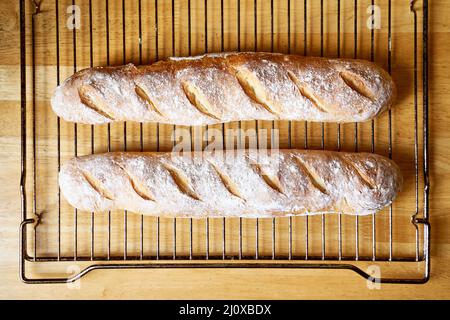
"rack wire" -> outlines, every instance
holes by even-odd
[[[134,268],[292,268],[349,269],[372,281],[390,283],[425,283],[430,277],[430,246],[428,158],[428,1],[422,0],[420,19],[415,1],[405,4],[406,10],[399,15],[412,15],[413,50],[412,89],[413,159],[403,166],[414,175],[412,197],[405,197],[406,205],[392,206],[376,215],[351,217],[341,214],[333,216],[273,218],[269,219],[230,218],[212,219],[179,219],[149,218],[126,212],[89,213],[70,208],[61,196],[56,182],[61,163],[72,156],[114,150],[162,150],[172,133],[165,125],[124,124],[120,127],[109,124],[100,128],[67,123],[49,112],[49,102],[41,87],[60,85],[63,70],[69,75],[83,67],[105,64],[148,63],[162,59],[161,51],[174,56],[180,54],[183,43],[181,28],[186,27],[187,42],[186,55],[203,52],[232,50],[277,51],[309,55],[313,50],[310,38],[320,38],[317,55],[360,58],[359,50],[365,51],[359,14],[367,8],[360,3],[371,5],[370,14],[375,15],[377,1],[339,0],[304,1],[287,0],[264,2],[258,1],[192,0],[164,1],[118,0],[34,1],[20,0],[21,82],[21,174],[20,275],[25,283],[60,283],[76,281],[92,270]],[[253,124],[259,148],[262,128],[269,127],[272,141],[276,132],[285,130],[285,148],[295,147],[359,151],[365,147],[371,152],[381,152],[394,159],[395,132],[406,130],[395,126],[395,118],[392,109],[379,123],[372,120],[368,131],[363,124],[336,125],[335,129],[324,124],[265,122],[221,124],[222,146],[226,148],[226,129],[231,126],[240,129]],[[393,40],[392,5],[390,0],[382,8],[387,15],[386,35],[376,38],[373,18],[369,34],[369,59],[376,62],[376,54],[380,54],[389,73],[393,71]],[[65,10],[69,5],[81,7],[81,16],[88,26],[82,34],[75,28],[62,30],[62,23],[72,11]],[[36,270],[49,264],[64,276],[27,271],[31,266]],[[351,4],[353,33],[348,35],[343,15]],[[191,147],[197,142],[196,132],[201,130],[209,141],[207,128],[189,127]],[[416,271],[420,265],[421,275],[390,273],[390,268],[403,270],[409,266]],[[327,30],[335,27],[336,45],[333,53],[326,44],[332,37]],[[312,11],[320,16],[319,32],[313,31]],[[78,266],[78,271],[70,276],[64,275],[68,263]],[[37,30],[37,24],[51,29],[55,36],[54,44],[48,39],[48,30]],[[212,30],[210,15],[220,17],[219,27]],[[373,265],[382,267],[384,276],[368,272]],[[54,61],[48,61],[43,56],[43,50],[54,51]],[[269,28],[258,19],[268,12]],[[385,39],[383,53],[375,46]],[[280,33],[287,39],[280,50]],[[239,136],[237,148],[247,147]],[[302,24],[295,20],[294,14],[304,17]],[[282,32],[278,31],[275,21],[287,29]],[[203,29],[194,15],[202,15]],[[264,46],[264,37],[268,34],[271,44]],[[236,43],[232,46],[229,39],[234,32]],[[304,44],[302,48],[292,42],[297,39]],[[127,35],[137,29],[136,39]],[[422,26],[420,46],[418,29],[421,22]],[[95,50],[103,42],[105,50]],[[335,26],[330,26],[329,20],[334,20]],[[247,45],[251,36],[253,45]],[[43,126],[49,130],[42,133]]]

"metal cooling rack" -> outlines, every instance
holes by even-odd
[[[418,17],[414,0],[410,5],[410,11],[403,13],[413,15],[414,23],[410,26],[414,31],[414,68],[413,72],[414,100],[414,167],[410,169],[415,173],[415,211],[405,216],[414,232],[414,240],[407,244],[414,249],[401,253],[394,252],[396,231],[393,218],[397,213],[392,206],[385,211],[389,221],[377,229],[376,215],[365,217],[352,217],[350,229],[341,214],[334,217],[321,215],[318,229],[312,231],[312,217],[296,217],[269,219],[255,219],[239,218],[231,223],[227,217],[219,220],[203,219],[200,229],[194,227],[201,222],[190,219],[169,219],[152,218],[150,222],[141,215],[134,229],[129,226],[128,212],[114,213],[108,212],[105,219],[98,223],[95,213],[82,213],[74,209],[67,209],[58,189],[51,193],[46,201],[39,191],[43,184],[39,177],[41,147],[37,119],[37,107],[36,22],[45,19],[55,19],[55,29],[51,31],[56,36],[56,60],[52,64],[57,72],[46,77],[57,85],[61,82],[61,15],[66,13],[60,2],[53,1],[51,12],[40,10],[43,2],[20,0],[21,75],[21,199],[22,205],[20,231],[20,276],[25,283],[60,283],[76,281],[91,271],[101,269],[162,268],[294,268],[349,269],[370,280],[386,283],[426,283],[430,274],[430,234],[428,198],[429,189],[428,172],[428,66],[427,48],[428,0],[421,1],[422,16]],[[191,30],[193,21],[191,15],[191,1],[140,1],[122,0],[122,11],[113,14],[122,18],[122,45],[111,48],[111,9],[109,0],[94,2],[102,5],[106,15],[105,23],[106,65],[110,64],[111,50],[122,50],[124,64],[129,61],[126,34],[127,18],[137,21],[139,36],[137,63],[144,63],[143,24],[151,18],[144,15],[143,6],[151,6],[155,34],[152,39],[155,47],[154,60],[158,60],[162,40],[171,36],[172,55],[176,56],[176,7],[185,6],[183,12],[187,12],[188,55],[192,54]],[[56,152],[54,171],[58,172],[62,161],[62,127],[70,126],[73,136],[73,156],[81,155],[79,151],[83,144],[94,154],[97,141],[94,126],[90,126],[90,139],[80,138],[80,126],[68,124],[56,117],[56,131],[52,133],[55,143],[47,152]],[[303,49],[292,53],[307,54],[308,38],[314,36],[308,33],[308,1],[285,0],[287,25],[287,53],[291,53],[292,6],[303,2]],[[253,2],[253,31],[243,30],[242,16],[247,13],[240,0],[236,0],[237,46],[233,49],[241,51],[241,34],[254,34],[254,51],[258,51],[258,1]],[[421,274],[379,277],[364,269],[364,262],[389,266],[421,266]],[[224,1],[204,0],[204,52],[208,51],[208,7],[213,1],[220,12],[220,50],[225,51]],[[89,38],[89,65],[94,66],[94,38],[96,30],[93,17],[93,1],[77,0],[71,4],[82,3],[88,10]],[[139,140],[139,150],[144,150],[145,141],[144,124],[130,137],[126,122],[123,126],[122,150],[129,150],[127,142],[133,139]],[[167,6],[170,2],[171,30],[160,34],[158,26],[161,22],[157,5]],[[391,73],[392,45],[391,0],[384,8],[388,14],[387,67]],[[353,57],[358,59],[358,1],[354,0]],[[341,0],[335,0],[337,7],[337,57],[341,57]],[[324,1],[320,0],[320,55],[324,56],[324,13]],[[73,72],[77,72],[78,43],[77,30],[73,29],[72,45]],[[392,127],[393,120],[390,111],[387,119],[388,157],[393,156]],[[274,37],[274,0],[270,4],[270,50],[275,52]],[[125,2],[136,3],[138,13],[130,18],[125,11]],[[360,133],[358,124],[353,125],[354,150],[359,151]],[[312,138],[308,133],[308,123],[304,123],[303,146],[308,149]],[[371,121],[370,148],[374,153],[376,144],[375,124]],[[112,150],[112,126],[107,124],[106,151]],[[49,227],[42,217],[49,211],[56,217],[56,225]],[[119,238],[111,229],[117,214],[122,221]],[[288,148],[293,147],[294,123],[288,122]],[[376,237],[380,231],[387,234],[387,242],[382,251]],[[151,149],[159,151],[161,133],[159,123],[155,128],[156,145]],[[375,53],[374,28],[370,35],[370,57],[373,62]],[[341,150],[341,125],[337,125],[335,149]],[[320,125],[320,148],[326,148],[324,123]],[[78,271],[68,277],[65,273],[67,263],[78,266]],[[40,265],[60,270],[51,274],[39,272]],[[43,211],[36,203],[47,201],[56,204]],[[369,237],[361,236],[361,225],[368,225],[371,232]],[[336,229],[331,230],[328,226],[329,219],[337,219]],[[99,237],[106,244],[100,250],[95,248]],[[47,240],[40,238],[40,228],[47,228],[44,233]],[[362,246],[367,246],[372,249],[361,254]],[[250,250],[247,243],[252,237],[254,242]],[[87,241],[86,250],[81,248],[81,241]],[[422,77],[419,82],[419,64],[422,69]],[[419,89],[422,89],[422,100],[419,104]],[[285,225],[285,230],[278,232],[280,224]],[[420,20],[422,24],[422,32],[417,32]],[[79,220],[87,218],[90,222],[82,224]],[[152,240],[145,239],[147,234],[152,234]],[[172,235],[163,238],[162,232]],[[299,219],[303,227],[296,227]],[[63,249],[69,241],[70,249]],[[129,251],[131,245],[136,249]],[[420,59],[420,41],[422,55]]]

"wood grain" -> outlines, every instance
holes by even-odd
[[[64,285],[23,285],[18,278],[18,226],[20,222],[19,180],[20,176],[20,80],[18,5],[16,1],[5,1],[0,10],[0,103],[3,114],[0,120],[0,162],[3,179],[0,195],[1,240],[0,245],[1,297],[18,298],[278,298],[286,299],[309,298],[449,298],[450,282],[447,265],[450,261],[450,237],[447,232],[450,222],[447,212],[450,207],[449,185],[450,171],[447,148],[450,141],[448,107],[450,84],[447,73],[450,28],[446,22],[450,9],[450,5],[442,0],[430,1],[430,169],[431,173],[432,275],[428,283],[420,286],[382,285],[380,290],[368,290],[364,280],[350,271],[213,269],[96,271],[83,278],[79,289],[71,289]],[[37,212],[46,211],[40,231],[38,249],[41,254],[55,254],[56,242],[54,230],[56,206],[56,116],[50,111],[49,98],[56,83],[55,2],[44,0],[35,25],[36,102],[37,162]],[[406,188],[394,206],[395,255],[410,256],[414,254],[414,232],[405,221],[414,211],[413,82],[413,40],[412,17],[406,2],[392,2],[392,73],[398,87],[399,100],[392,112],[393,128],[393,158],[401,167],[406,179]],[[178,1],[175,13],[175,55],[203,53],[207,42],[209,52],[221,51],[220,1],[208,1],[208,38],[204,37],[204,1],[192,1],[191,49],[188,45],[186,0]],[[303,53],[303,1],[291,1],[291,33],[289,46],[287,30],[287,1],[274,1],[274,51]],[[72,1],[59,1],[60,51],[60,80],[74,72],[73,33],[65,27],[67,16],[64,11]],[[106,65],[105,14],[103,2],[95,2],[93,9],[93,65]],[[110,64],[123,64],[121,1],[110,0]],[[158,59],[172,55],[171,1],[158,1]],[[142,9],[142,63],[155,61],[154,1],[149,1]],[[126,61],[139,62],[137,1],[126,1]],[[336,14],[336,1],[325,1],[323,55],[337,57]],[[86,18],[88,0],[78,2],[83,16],[81,29],[76,32],[77,70],[90,65],[89,22]],[[353,57],[353,1],[341,0],[341,56]],[[253,1],[241,1],[241,50],[255,50]],[[258,1],[257,49],[271,51],[270,2]],[[320,7],[308,1],[308,55],[320,55],[320,18]],[[375,62],[387,68],[387,16],[386,1],[379,0],[383,27],[375,32]],[[370,32],[365,26],[367,15],[365,10],[371,1],[360,1],[358,13],[358,57],[370,60]],[[236,19],[236,1],[225,1],[224,50],[237,50]],[[27,1],[27,66],[28,132],[32,131],[31,32],[31,1]],[[70,226],[62,232],[62,254],[73,255],[72,210],[63,200],[62,209],[62,226]],[[78,255],[89,254],[90,234],[90,214],[79,212],[78,217]],[[388,249],[388,214],[382,211],[376,218],[377,256],[386,256]],[[387,113],[375,121],[375,152],[385,155],[388,151]],[[61,161],[74,156],[73,124],[61,122]],[[129,254],[138,254],[140,218],[136,215],[128,214]],[[113,213],[113,252],[123,254],[123,212]],[[105,215],[99,214],[96,218],[95,255],[102,256],[106,250]],[[360,221],[360,255],[371,255],[371,219]],[[319,216],[310,220],[310,252],[321,253],[320,229],[322,221]],[[91,153],[91,127],[79,125],[78,130],[78,155]],[[354,254],[354,219],[343,220],[345,253]],[[249,255],[255,252],[254,221],[246,220],[244,224],[244,248]],[[187,219],[177,224],[177,246],[180,254],[188,252],[188,240],[185,236],[190,224]],[[211,221],[211,253],[221,254],[221,220]],[[236,253],[237,221],[229,220],[226,226],[226,252]],[[371,124],[359,124],[359,151],[371,151]],[[128,123],[127,128],[127,150],[140,150],[139,125]],[[199,254],[204,253],[205,221],[194,221],[194,230],[198,230],[193,247]],[[353,125],[346,125],[341,127],[341,146],[343,150],[354,150]],[[321,124],[308,125],[308,147],[321,148]],[[105,125],[94,129],[94,152],[107,151]],[[111,150],[123,150],[123,124],[112,125]],[[155,125],[144,125],[144,150],[156,150]],[[292,124],[292,146],[304,147],[304,122]],[[336,149],[336,124],[325,124],[324,148]],[[286,221],[279,221],[276,231],[281,237],[276,246],[277,253],[287,252]],[[28,143],[28,208],[32,209],[32,139]],[[160,126],[160,150],[171,150],[171,126]],[[162,231],[164,245],[161,249],[171,254],[171,224],[169,220]],[[262,231],[259,244],[262,252],[271,253],[271,233]],[[337,233],[330,233],[326,240],[327,254],[337,253]],[[288,123],[276,122],[275,126],[280,129],[280,146],[287,147]],[[293,249],[299,254],[304,254],[304,239],[297,239]],[[335,230],[336,217],[326,217],[326,230]],[[393,273],[419,275],[421,270],[403,270],[400,265]],[[199,138],[206,128],[193,128],[195,142],[205,144]],[[152,244],[156,240],[153,232],[146,232],[145,244]],[[260,220],[260,230],[270,230],[272,221]],[[37,272],[52,272],[51,264],[32,271]],[[295,221],[294,230],[304,230],[304,221]],[[271,129],[273,123],[260,121],[259,128]],[[254,122],[242,123],[243,128],[254,128]],[[154,247],[147,245],[148,254],[154,254]],[[225,128],[235,128],[238,124],[230,123]],[[419,104],[422,89],[419,85]],[[145,225],[153,223],[150,218]]]

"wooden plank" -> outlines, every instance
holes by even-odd
[[[352,298],[402,298],[421,297],[448,298],[450,284],[447,271],[449,236],[445,233],[450,221],[445,213],[450,207],[448,192],[449,169],[447,151],[449,136],[445,127],[447,123],[448,79],[446,72],[449,29],[445,19],[449,12],[450,5],[443,1],[432,1],[430,28],[430,84],[430,109],[432,190],[431,198],[433,273],[429,283],[413,291],[407,286],[382,286],[382,290],[365,290],[365,282],[350,272],[279,270],[196,270],[96,272],[82,280],[82,290],[69,290],[64,286],[25,286],[17,280],[17,230],[20,208],[17,185],[19,181],[20,133],[18,35],[18,6],[16,1],[6,1],[4,7],[12,10],[1,11],[0,84],[0,104],[4,113],[0,123],[1,169],[7,183],[2,184],[0,217],[4,220],[1,268],[5,275],[2,296],[18,298],[49,297],[114,297],[181,298],[185,297],[248,298]],[[53,1],[43,1],[41,13],[36,17],[35,33],[37,162],[37,212],[44,212],[42,225],[38,229],[38,253],[55,256],[57,248],[55,228],[57,222],[56,119],[50,108],[49,99],[56,84],[55,5]],[[394,254],[400,256],[414,256],[414,232],[407,219],[414,211],[413,102],[412,89],[413,55],[412,17],[407,3],[393,2],[392,13],[393,43],[392,72],[399,91],[399,100],[392,112],[393,128],[393,159],[400,165],[405,176],[405,189],[394,204]],[[73,73],[73,32],[65,27],[68,15],[64,13],[71,1],[59,1],[60,51],[61,80]],[[110,64],[123,64],[122,1],[109,0],[110,31]],[[94,65],[106,65],[106,15],[103,1],[95,1],[93,7]],[[172,54],[171,5],[169,1],[158,1],[158,57],[163,58]],[[155,17],[154,0],[143,5],[142,37],[143,63],[155,60]],[[137,1],[126,1],[126,60],[137,63],[139,59]],[[89,38],[88,1],[76,1],[82,12],[81,29],[76,31],[76,50],[77,70],[89,66]],[[205,51],[204,1],[191,0],[191,52],[196,55]],[[324,1],[324,56],[337,56],[336,17],[336,1]],[[353,57],[353,1],[341,0],[341,57]],[[175,54],[188,55],[187,0],[175,2]],[[287,1],[275,1],[274,26],[274,51],[287,52]],[[308,35],[307,50],[309,54],[320,55],[320,2],[308,1]],[[237,48],[237,0],[224,1],[224,48],[231,51]],[[221,47],[220,0],[208,2],[208,51],[219,51]],[[303,53],[303,1],[292,1],[290,46],[293,53]],[[271,51],[270,3],[258,1],[257,24],[259,50]],[[253,1],[241,1],[241,50],[254,50]],[[370,32],[365,26],[369,1],[361,1],[358,11],[358,57],[370,60]],[[381,5],[382,29],[375,32],[375,61],[387,68],[387,13],[384,1],[375,1]],[[62,200],[62,255],[73,255],[73,209]],[[77,247],[79,255],[90,255],[90,213],[79,212],[77,224],[78,230]],[[107,249],[106,234],[107,218],[105,214],[95,214],[95,256],[102,257]],[[388,212],[377,215],[377,256],[386,257],[388,250]],[[123,254],[123,212],[113,212],[112,217],[112,254]],[[61,161],[74,156],[73,124],[61,121]],[[128,214],[128,254],[139,255],[140,217]],[[376,153],[388,155],[387,113],[375,121]],[[321,216],[309,218],[309,253],[321,254]],[[372,226],[370,218],[361,218],[359,226],[360,255],[371,255]],[[355,219],[346,215],[343,219],[343,254],[354,255]],[[189,220],[177,220],[177,254],[189,254]],[[210,254],[222,254],[222,220],[210,220]],[[337,254],[337,217],[328,216],[326,220],[326,249],[328,254]],[[144,218],[144,241],[146,254],[156,254],[155,218]],[[249,220],[243,224],[243,254],[255,255],[255,221]],[[271,220],[260,220],[259,254],[271,254]],[[91,126],[78,125],[77,151],[79,155],[91,153]],[[301,255],[305,253],[304,233],[305,221],[301,218],[294,218],[294,253]],[[228,220],[226,227],[226,251],[237,255],[238,220]],[[194,221],[194,253],[205,254],[205,221]],[[171,220],[161,223],[161,252],[171,254],[173,233]],[[287,220],[277,219],[277,252],[287,254]],[[31,53],[27,51],[28,133],[32,131]],[[354,151],[353,124],[340,126],[342,150]],[[127,127],[127,145],[130,150],[140,150],[139,125],[129,123]],[[147,123],[144,127],[144,150],[156,150],[156,125]],[[359,124],[359,147],[361,151],[371,151],[370,124]],[[95,152],[107,151],[106,126],[99,126],[94,129]],[[308,125],[308,147],[321,148],[321,124]],[[292,146],[304,148],[304,123],[295,121],[292,125]],[[111,128],[112,150],[123,150],[123,124],[113,124]],[[325,124],[325,149],[336,149],[337,124]],[[32,209],[32,142],[28,140],[28,208]],[[171,150],[171,126],[160,126],[160,150]],[[277,122],[276,127],[280,129],[280,145],[287,147],[287,123]],[[27,48],[31,47],[30,33],[31,7],[27,4]],[[259,122],[259,128],[271,129],[272,122]],[[133,284],[124,291],[122,286],[114,285],[126,281]],[[254,122],[245,122],[243,128],[254,129]],[[205,128],[194,128],[195,135],[199,137]],[[226,128],[236,128],[237,124],[231,123]],[[192,289],[202,285],[201,292]],[[257,290],[262,285],[267,290]],[[139,281],[143,275],[147,281]]]

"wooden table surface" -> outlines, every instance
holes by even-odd
[[[195,269],[95,271],[83,278],[76,286],[58,285],[27,285],[20,282],[18,267],[18,229],[21,218],[19,185],[20,173],[20,72],[19,37],[19,9],[17,0],[6,0],[0,7],[0,104],[2,115],[0,119],[0,169],[2,180],[0,187],[0,298],[62,299],[69,298],[79,299],[84,298],[103,299],[107,298],[166,299],[336,299],[427,299],[450,298],[450,275],[448,268],[450,261],[450,237],[448,231],[450,227],[450,195],[448,191],[450,186],[450,171],[448,149],[450,142],[450,122],[448,101],[450,101],[450,84],[447,67],[450,63],[449,49],[450,27],[447,20],[450,15],[450,2],[443,0],[430,0],[429,47],[430,104],[429,121],[431,189],[430,194],[431,236],[431,280],[423,285],[406,285],[382,284],[380,289],[369,289],[365,280],[353,272],[345,270],[248,269]],[[410,58],[411,52],[397,47],[398,60]],[[393,12],[403,10],[406,1],[393,1]],[[44,11],[53,5],[43,5]]]

